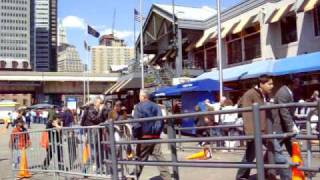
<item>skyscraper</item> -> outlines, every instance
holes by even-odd
[[[64,28],[61,23],[59,23],[58,30],[58,46],[57,67],[58,72],[83,72],[84,67],[82,63],[81,62],[80,57],[76,49],[76,47],[67,43],[66,32]]]
[[[126,46],[124,43],[124,40],[114,37],[113,33],[108,35],[106,35],[102,36],[99,40],[100,44],[101,45],[92,47],[92,72],[95,73],[110,73],[114,70],[112,68],[114,67],[115,69],[122,68],[127,65],[128,65],[129,60],[133,59],[134,57],[134,49]]]
[[[35,0],[35,42],[36,46],[35,51],[36,56],[35,57],[35,62],[34,71],[57,71],[57,0]]]
[[[31,47],[31,38],[30,34],[32,26],[30,21],[31,13],[32,13],[31,8],[32,4],[30,0],[21,0],[17,1],[9,0],[0,0],[0,70],[30,70],[31,68],[30,64],[31,54],[30,55]]]

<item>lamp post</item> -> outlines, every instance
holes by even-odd
[[[143,0],[140,0],[140,56],[141,72],[141,89],[144,89],[144,55],[143,34],[143,15],[142,17],[143,11]]]
[[[217,45],[217,56],[219,67],[219,85],[220,90],[219,95],[221,100],[223,96],[223,89],[224,91],[223,84],[223,76],[222,59],[222,51],[221,46],[222,48],[221,25],[221,13],[220,0],[216,0],[217,12],[217,30],[218,34]]]

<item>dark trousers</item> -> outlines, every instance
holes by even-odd
[[[275,140],[264,140],[263,143],[264,145],[267,149],[267,151],[264,158],[266,162],[274,163],[272,162],[274,162],[278,164],[283,164],[287,163],[285,158],[282,154],[281,147],[278,141],[274,139]],[[243,163],[252,163],[256,157],[255,150],[255,145],[254,141],[247,141],[246,151],[242,160]],[[237,171],[236,179],[249,179],[250,175],[250,168],[239,168],[238,173]],[[277,173],[274,169],[270,169],[266,171],[266,175],[268,180],[271,180],[276,177]],[[285,180],[289,180],[290,172],[287,171],[289,170],[281,170],[280,174],[282,178],[280,179]],[[273,159],[270,159],[270,152],[271,154]]]
[[[292,156],[292,143],[291,138],[287,138],[289,139],[283,139],[280,143],[281,146],[285,145],[286,149],[290,156],[291,158]]]
[[[48,147],[48,149],[46,151],[46,157],[43,164],[44,166],[44,168],[48,168],[48,167],[50,164],[50,162],[55,152],[57,152],[58,166],[59,170],[62,170],[63,168],[63,161],[62,146],[63,145],[59,144],[56,146],[52,146],[52,145]]]
[[[137,145],[136,154],[140,161],[148,161],[149,156],[151,156],[157,161],[165,161],[163,154],[161,152],[161,144],[139,144]],[[160,177],[164,180],[171,180],[171,175],[167,166],[158,166],[158,168],[160,172]],[[138,180],[140,176],[143,169],[143,165],[138,165],[135,171]]]

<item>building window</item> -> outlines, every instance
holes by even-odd
[[[0,66],[1,68],[5,68],[6,66],[6,61],[0,61]]]
[[[259,23],[257,23],[245,29],[241,32],[237,34],[229,34],[226,38],[227,44],[228,60],[228,64],[235,64],[250,60],[256,59],[261,57],[261,42],[260,31],[260,27]]]
[[[314,18],[315,34],[316,36],[320,36],[320,3],[314,10]]]
[[[228,44],[228,64],[233,64],[242,62],[242,46],[241,39],[239,39],[234,41],[233,41],[229,43]]]
[[[18,62],[16,61],[12,61],[12,67],[13,69],[17,69],[18,67]]]
[[[261,52],[260,37],[260,33],[249,36],[245,38],[244,37],[245,53],[245,60],[250,60],[255,59],[261,57]]]
[[[207,69],[211,69],[215,67],[217,67],[217,51],[215,47],[214,48],[206,49],[206,55],[207,65]]]
[[[296,18],[296,14],[291,14],[281,19],[281,30],[282,44],[287,44],[292,42],[296,42],[297,40],[297,29]]]
[[[193,64],[191,68],[194,69],[204,69],[204,51],[202,50],[200,51],[195,53],[194,63]]]
[[[27,99],[23,99],[23,105],[26,106],[27,104]]]

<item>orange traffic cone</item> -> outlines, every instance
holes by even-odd
[[[32,176],[29,172],[28,170],[28,166],[26,152],[25,148],[24,147],[21,151],[20,169],[18,174],[17,177],[20,178],[30,178]]]
[[[89,146],[87,143],[84,147],[82,155],[82,160],[83,164],[86,164],[89,158],[90,151]]]
[[[198,152],[187,157],[185,157],[189,160],[195,159],[206,160],[210,158],[211,158],[211,154],[208,148],[204,148],[204,149]]]
[[[298,142],[293,142],[292,145],[292,162],[296,164],[300,164],[298,165],[301,166],[303,165],[303,161],[301,157],[301,154],[300,147]],[[296,167],[293,167],[292,170],[292,180],[305,180],[304,173],[304,172],[300,170]]]

